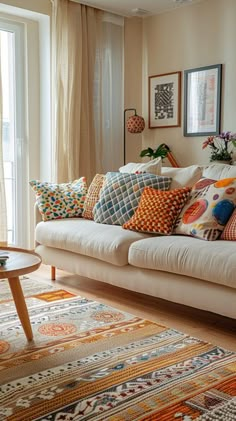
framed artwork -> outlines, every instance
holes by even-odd
[[[169,73],[158,75],[153,76],[149,76],[149,128],[161,128],[176,127],[180,126],[181,93],[181,72],[175,72],[173,73]]]
[[[221,100],[221,94],[222,64],[186,70],[184,73],[184,136],[203,136],[216,135],[220,133],[220,122]]]

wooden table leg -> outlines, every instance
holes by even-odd
[[[55,281],[56,279],[56,267],[52,266],[51,267],[51,280]]]
[[[9,278],[8,280],[12,294],[15,304],[16,309],[23,328],[28,341],[30,341],[33,339],[33,335],[31,326],[28,312],[20,282],[19,277],[15,277],[13,278]]]

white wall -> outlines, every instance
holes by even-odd
[[[236,0],[206,0],[201,3],[180,8],[170,12],[147,18],[143,20],[143,75],[142,86],[143,94],[142,113],[144,118],[148,122],[148,76],[178,71],[215,64],[223,63],[223,84],[221,129],[236,131],[236,102],[235,98],[236,88],[236,53],[235,49],[236,31],[235,19],[236,15]],[[165,128],[145,129],[143,136],[143,147],[156,147],[161,143],[168,144],[180,165],[185,166],[196,163],[209,163],[209,151],[202,149],[202,143],[205,137],[183,137],[183,72],[182,74],[182,122],[180,128]]]

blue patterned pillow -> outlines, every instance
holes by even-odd
[[[144,188],[147,187],[151,187],[155,189],[168,190],[172,180],[170,177],[159,176],[149,173],[133,174],[123,173],[107,172],[104,187],[101,193],[100,198],[93,210],[94,218],[95,222],[113,225],[122,225],[129,220],[136,210]]]

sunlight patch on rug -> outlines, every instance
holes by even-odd
[[[162,421],[176,420],[183,421],[220,421],[227,410],[233,421],[235,407],[236,385],[236,354],[187,335],[178,331],[135,316],[95,301],[80,297],[52,285],[26,279],[21,281],[25,294],[34,336],[34,340],[28,343],[14,309],[7,283],[0,283],[2,287],[0,321],[1,325],[0,348],[0,420],[23,421],[37,420],[46,421],[99,420],[119,421],[123,420]]]

